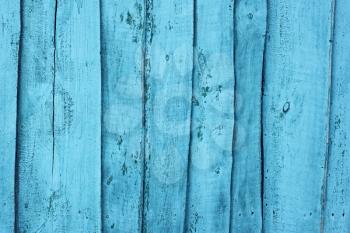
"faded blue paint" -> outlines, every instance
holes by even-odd
[[[228,232],[230,227],[230,207],[232,156],[232,145],[234,121],[234,66],[233,62],[234,20],[233,14],[234,10],[234,3],[230,0],[208,3],[207,1],[200,0],[196,1],[195,17],[195,57],[193,83],[192,121],[191,128],[192,135],[190,156],[189,185],[187,209],[187,232]]]
[[[350,134],[350,114],[349,110],[350,92],[350,65],[350,19],[348,15],[350,7],[350,2],[345,0],[337,0],[336,2],[334,26],[332,80],[331,108],[330,125],[330,143],[327,182],[327,194],[325,200],[324,229],[324,233],[330,233],[335,232],[344,233],[349,232],[350,228],[350,154],[349,148],[350,144],[349,138]]]
[[[325,167],[328,150],[327,145],[328,138],[330,77],[332,19],[333,13],[332,0],[321,3],[317,0],[306,1],[302,0],[289,1],[285,0],[273,0],[268,2],[268,14],[264,80],[263,113],[263,136],[264,168],[263,231],[267,233],[312,232],[321,232],[322,220],[322,201],[324,196],[325,174]]]
[[[184,219],[186,199],[187,172],[190,135],[191,90],[192,86],[192,67],[193,11],[192,0],[171,0],[166,2],[162,0],[147,0],[145,26],[146,37],[145,50],[144,98],[145,104],[145,162],[143,228],[144,233],[162,232],[175,233],[182,232],[184,227]]]
[[[244,0],[209,1],[205,0],[110,0],[38,0],[0,1],[0,205],[0,232],[92,232],[158,233],[169,232],[245,233],[332,232],[349,232],[349,200],[350,171],[348,134],[349,128],[348,103],[349,41],[349,21],[347,16],[350,6],[345,0],[328,1]]]
[[[142,76],[143,64],[142,57],[144,10],[143,0],[127,1],[115,1],[103,0],[101,7],[101,22],[102,62],[103,100],[102,104],[103,112],[102,139],[102,159],[103,163],[102,172],[103,176],[102,183],[103,194],[102,199],[103,214],[102,218],[103,226],[103,232],[140,232],[142,219],[142,202],[143,150],[143,138],[142,115],[143,107],[142,103],[143,89]]]
[[[261,195],[262,189],[262,174],[261,127],[261,116],[262,104],[261,100],[262,90],[262,77],[264,48],[265,42],[267,8],[265,0],[236,0],[235,19],[236,32],[235,55],[235,73],[236,77],[235,90],[235,131],[234,138],[232,188],[231,233],[260,233],[262,230],[262,213],[261,209],[262,201]]]
[[[10,2],[5,0],[0,0],[0,49],[1,53],[0,58],[0,232],[10,232],[14,229],[15,203],[15,165],[16,143],[16,129],[17,91],[18,61],[19,38],[20,30],[20,1],[14,1]]]

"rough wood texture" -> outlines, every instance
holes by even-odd
[[[51,206],[54,218],[53,232],[99,232],[101,227],[101,210],[100,206],[101,188],[101,76],[100,53],[100,9],[98,0],[87,0],[73,1],[57,0],[55,52],[54,114],[54,143],[53,174],[53,194]]]
[[[349,232],[350,228],[350,162],[349,140],[350,132],[350,117],[349,108],[350,94],[349,90],[350,80],[350,43],[350,20],[348,16],[350,5],[350,1],[338,0],[336,2],[334,28],[332,78],[331,110],[330,123],[330,141],[328,171],[327,194],[325,201],[326,207],[324,216],[324,233],[330,233],[335,232],[344,233]]]
[[[22,22],[20,52],[20,65],[18,99],[18,110],[17,165],[18,163],[17,176],[17,223],[16,230],[20,232],[45,232],[50,231],[52,218],[52,202],[55,197],[52,191],[53,184],[52,175],[53,149],[53,93],[54,71],[54,33],[55,11],[55,1],[23,0],[21,6],[21,17]]]
[[[193,108],[191,130],[192,134],[191,141],[191,161],[189,173],[189,183],[186,226],[187,232],[228,232],[230,227],[230,207],[232,156],[232,146],[234,119],[234,66],[233,62],[234,20],[233,14],[234,6],[231,0],[209,2],[202,0],[197,0],[195,7],[195,58],[193,84],[193,97],[192,104]]]
[[[265,61],[263,110],[264,174],[264,232],[268,233],[309,232],[320,232],[321,223],[321,204],[323,197],[326,158],[327,154],[329,107],[331,47],[332,2],[306,1],[298,0],[294,1],[278,0],[270,0],[268,4],[268,29]]]
[[[190,135],[190,125],[192,73],[193,6],[191,0],[172,0],[166,2],[162,0],[147,0],[146,5],[146,42],[145,47],[146,51],[145,58],[145,112],[146,130],[144,198],[144,207],[143,232],[162,232],[175,233],[182,232],[184,227],[184,220],[186,193],[188,159]]]
[[[235,132],[234,136],[232,188],[231,233],[260,233],[262,230],[262,170],[261,135],[262,131],[261,127],[262,91],[262,75],[267,13],[266,0],[236,0],[235,9],[235,81]]]
[[[101,41],[102,46],[103,114],[103,122],[102,131],[103,135],[102,152],[103,165],[102,170],[103,178],[102,182],[103,196],[103,232],[124,232],[129,233],[140,232],[142,219],[142,201],[143,149],[143,131],[142,122],[143,106],[142,102],[143,90],[142,76],[143,64],[142,47],[144,40],[143,34],[144,12],[144,4],[142,0],[126,1],[114,1],[104,0],[101,7],[102,21]]]
[[[96,233],[104,232],[137,233],[300,233],[349,233],[350,183],[350,161],[348,135],[350,128],[348,108],[349,94],[349,19],[350,4],[345,0],[319,1],[315,0],[103,0],[0,0],[0,232],[39,233],[69,232]]]
[[[0,210],[0,232],[10,232],[14,230],[15,208],[15,164],[16,142],[17,95],[18,65],[18,56],[20,29],[20,0],[12,1],[0,0],[0,49],[1,53],[0,60]]]

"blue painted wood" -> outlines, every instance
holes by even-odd
[[[332,10],[332,1],[320,2],[315,0],[307,1],[296,0],[298,1],[273,0],[268,2],[268,33],[265,58],[264,103],[263,125],[264,137],[264,232],[268,233],[309,232],[320,232],[322,214],[321,213],[322,192],[325,184],[324,178],[327,153],[330,77],[330,65]]]
[[[350,125],[349,104],[350,96],[349,89],[350,81],[349,77],[350,73],[350,30],[350,21],[348,14],[350,7],[350,1],[337,0],[335,6],[335,10],[333,54],[332,77],[332,90],[331,105],[330,128],[330,143],[328,169],[327,195],[325,200],[324,231],[326,233],[336,232],[343,233],[349,232],[350,226],[350,199],[349,195],[350,187],[350,160],[349,141]]]
[[[262,232],[262,200],[261,196],[262,188],[262,177],[261,134],[261,114],[262,104],[261,100],[262,90],[262,81],[263,59],[265,40],[267,11],[266,0],[236,0],[235,7],[235,72],[235,125],[232,185],[231,233],[258,233]]]
[[[15,168],[16,134],[17,89],[18,71],[18,57],[20,26],[20,1],[10,1],[0,0],[0,49],[1,53],[0,60],[0,142],[0,226],[0,232],[12,232],[14,228],[15,214]]]
[[[192,0],[173,0],[169,1],[157,0],[146,0],[146,21],[145,28],[146,32],[145,77],[145,113],[146,127],[145,168],[143,232],[158,233],[164,232],[173,233],[183,232],[184,220],[186,193],[187,173],[189,147],[190,125],[192,65],[193,13]]]
[[[103,211],[103,232],[141,232],[142,206],[143,146],[143,128],[142,124],[143,106],[142,102],[143,86],[142,77],[143,63],[142,48],[144,41],[143,33],[144,13],[144,4],[142,0],[126,1],[110,1],[104,0],[101,7],[102,17],[101,25],[102,61],[103,98],[102,155],[103,164],[102,171],[102,182],[103,195],[102,199]]]
[[[53,146],[53,93],[54,67],[54,33],[55,1],[40,1],[24,0],[21,4],[22,35],[20,57],[19,91],[18,102],[18,133],[17,144],[18,174],[17,187],[18,191],[17,198],[17,227],[16,231],[23,232],[49,232],[51,228],[52,213],[51,200],[56,196],[52,196],[52,170]]]
[[[100,8],[98,0],[87,0],[67,1],[57,0],[57,7],[55,45],[55,71],[54,94],[54,137],[53,180],[53,194],[50,200],[50,205],[53,217],[52,232],[100,232],[101,226],[101,210],[100,206],[101,188],[101,76],[100,53]]]
[[[234,29],[234,3],[230,0],[207,2],[209,1],[197,0],[195,11],[196,22],[195,47],[195,70],[193,80],[193,101],[191,155],[189,193],[187,208],[187,232],[229,232],[230,223],[232,152],[233,129],[234,123],[234,57],[233,53]]]

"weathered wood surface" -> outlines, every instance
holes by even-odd
[[[145,161],[143,227],[143,232],[171,232],[175,233],[183,231],[186,199],[187,173],[190,135],[190,125],[192,86],[192,62],[193,51],[192,47],[193,35],[193,5],[191,0],[172,0],[166,2],[162,0],[146,0],[145,43],[144,98],[145,104]]]
[[[53,194],[51,204],[54,220],[52,228],[52,232],[99,232],[101,228],[101,107],[101,75],[100,52],[100,15],[99,0],[72,1],[58,0],[57,5],[55,36],[55,71],[54,94],[54,157],[52,162],[53,166]]]
[[[115,1],[103,0],[101,7],[101,17],[102,69],[103,91],[102,103],[103,113],[102,138],[102,182],[103,232],[140,232],[142,220],[142,207],[143,149],[143,105],[142,101],[143,93],[143,84],[142,80],[143,62],[142,48],[144,41],[143,33],[144,15],[144,4],[142,0],[126,1]]]
[[[262,190],[262,164],[263,160],[262,155],[261,140],[262,90],[262,76],[266,26],[267,12],[266,0],[236,0],[235,9],[235,81],[235,127],[233,157],[232,194],[231,217],[231,232],[236,233],[258,233],[262,232],[262,200],[261,196]]]
[[[234,20],[233,14],[234,10],[234,4],[231,0],[207,2],[202,0],[197,0],[195,6],[195,43],[193,87],[192,114],[190,154],[189,184],[186,220],[186,232],[228,232],[230,227],[230,206],[232,158],[232,145],[234,121],[234,66],[233,62]]]
[[[17,182],[16,231],[23,232],[49,232],[52,225],[52,202],[55,197],[52,190],[53,186],[52,166],[53,160],[53,93],[54,71],[54,35],[55,13],[55,1],[25,0],[21,2],[21,18],[22,22],[20,52],[18,95],[17,152]]]
[[[263,110],[263,138],[264,160],[264,197],[263,204],[264,232],[268,233],[309,232],[319,232],[322,225],[322,205],[325,180],[325,168],[328,149],[327,145],[328,137],[329,109],[331,47],[331,30],[333,10],[332,1],[323,2],[315,1],[298,1],[273,0],[268,2],[268,14],[265,62]]]
[[[350,182],[348,94],[350,23],[347,16],[350,5],[346,0],[317,1],[257,0],[227,0],[217,1],[195,0],[100,0],[26,0],[0,1],[0,232],[92,232],[158,233],[169,232],[234,233],[349,232]]]
[[[331,104],[330,129],[330,142],[327,181],[327,193],[325,201],[324,228],[324,233],[330,233],[334,232],[345,233],[350,231],[350,164],[350,152],[349,148],[350,144],[349,140],[350,132],[350,117],[349,108],[350,94],[349,90],[350,80],[350,30],[350,20],[348,16],[350,5],[350,1],[337,0],[335,6],[334,34],[333,45],[332,85]]]
[[[17,107],[17,91],[18,69],[18,56],[19,46],[20,24],[20,1],[15,1],[11,2],[4,0],[0,0],[0,49],[1,53],[0,60],[0,232],[10,232],[14,230],[15,210],[15,165],[16,143],[16,129]]]

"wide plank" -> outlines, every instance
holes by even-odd
[[[330,136],[327,185],[327,194],[325,199],[324,228],[324,233],[345,233],[349,232],[350,226],[350,198],[349,194],[350,190],[350,144],[349,140],[350,132],[350,105],[349,107],[350,95],[349,89],[350,81],[350,20],[348,16],[350,8],[350,2],[345,0],[337,0],[335,6],[334,34],[333,43],[332,78],[331,108],[330,123]]]
[[[0,204],[1,208],[0,215],[0,232],[10,232],[14,230],[15,214],[15,168],[16,146],[16,129],[17,107],[17,91],[18,69],[18,56],[20,32],[20,0],[12,1],[0,0],[0,49],[1,53],[0,60],[0,139]]]
[[[325,169],[327,153],[329,114],[329,96],[331,80],[330,75],[331,50],[332,1],[320,2],[316,0],[302,1],[273,0],[268,2],[268,29],[265,60],[263,111],[264,182],[264,233],[279,233],[300,232],[309,233],[320,232],[323,193],[325,182]]]
[[[53,177],[54,193],[51,205],[54,218],[53,226],[53,232],[100,232],[101,228],[101,76],[100,53],[100,8],[98,0],[85,0],[73,1],[57,0],[55,51],[54,115],[54,144]]]
[[[191,140],[188,200],[186,220],[186,232],[201,232],[205,233],[222,232],[229,232],[230,224],[231,189],[232,153],[234,118],[234,47],[234,2],[230,0],[215,1],[195,0],[195,43],[193,87],[193,103],[191,131],[192,135]]]
[[[20,52],[18,95],[18,115],[17,160],[18,172],[17,177],[16,228],[16,232],[50,232],[51,227],[52,213],[51,203],[55,196],[52,191],[53,132],[53,93],[54,71],[54,42],[55,1],[27,0],[23,0],[21,4],[21,18],[22,22]]]
[[[184,228],[188,158],[189,151],[190,129],[192,72],[193,13],[193,7],[192,0],[146,0],[145,43],[145,71],[144,75],[145,107],[145,171],[144,190],[143,233],[175,233],[182,232]]]
[[[103,232],[119,232],[132,233],[141,231],[142,213],[142,207],[143,161],[144,157],[143,152],[143,87],[142,73],[143,69],[143,58],[142,47],[144,43],[144,2],[140,0],[126,1],[115,1],[103,0],[101,4],[101,30],[102,58],[102,85],[103,89],[102,106],[103,115],[102,134],[102,188]]]
[[[235,90],[235,126],[234,137],[232,187],[231,233],[258,233],[262,232],[262,162],[261,126],[262,92],[263,60],[265,40],[267,12],[266,0],[236,0],[235,7]]]

